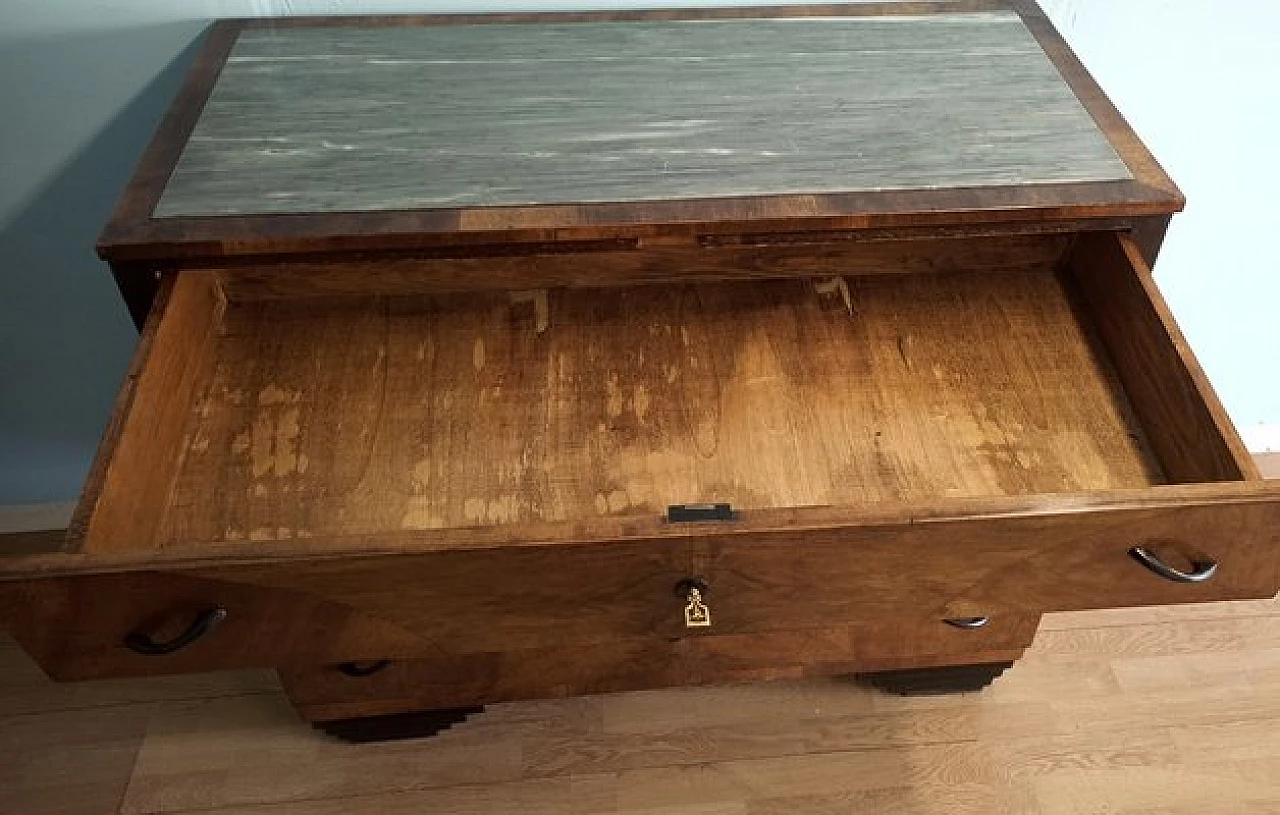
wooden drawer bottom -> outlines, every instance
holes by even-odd
[[[717,684],[1016,660],[1035,635],[1038,616],[994,618],[981,628],[961,629],[940,621],[873,623],[762,634],[693,636],[672,640],[529,649],[510,652],[393,661],[365,676],[350,676],[341,665],[279,671],[287,693],[304,717],[313,722],[440,708],[454,708],[509,701],[678,686]],[[360,671],[377,667],[376,662],[345,666]]]

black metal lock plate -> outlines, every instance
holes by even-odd
[[[736,520],[738,516],[729,503],[701,503],[697,504],[687,504],[669,505],[667,512],[667,522],[725,521]]]

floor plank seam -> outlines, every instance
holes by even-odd
[[[1211,622],[1230,620],[1251,620],[1269,618],[1280,618],[1280,609],[1253,614],[1213,615],[1174,618],[1167,621],[1153,621],[1137,623],[1125,622],[1094,624],[1083,626],[1056,626],[1042,627],[1037,631],[1037,635],[1043,632],[1056,632],[1102,630],[1121,628],[1131,629],[1148,626]]]
[[[311,796],[270,801],[235,804],[236,809],[296,806],[325,801],[355,800],[386,795],[407,795],[470,789],[494,789],[523,783],[570,778],[586,778],[615,776],[620,773],[649,771],[667,768],[685,770],[701,767],[801,758],[850,756],[878,752],[907,750],[932,747],[980,747],[985,744],[998,743],[1000,738],[978,738],[926,740],[857,748],[784,752],[724,759],[717,761],[696,760],[687,762],[648,763],[595,772],[558,771],[545,773],[524,773],[518,778],[495,781],[472,781],[404,787],[389,790],[341,795]],[[1102,731],[1118,737],[1134,731],[1151,731],[1149,724],[1130,727],[1107,728]],[[227,804],[210,807],[189,808],[163,811],[171,814],[211,812],[225,809]],[[1258,722],[1256,717],[1240,717],[1211,723],[1215,725]],[[1075,729],[1066,729],[1042,735],[1062,737],[1077,735],[1082,731]],[[129,815],[153,815],[149,810]],[[427,742],[423,748],[431,749]],[[1119,740],[1120,745],[1128,740]]]
[[[115,808],[116,815],[123,815],[125,805],[129,798],[130,793],[138,776],[137,772],[141,758],[151,732],[150,728],[152,723],[149,719],[134,749],[129,771],[122,786]]]
[[[225,700],[242,698],[257,697],[283,696],[282,691],[249,692],[232,694],[159,699],[146,699],[123,702],[62,708],[51,708],[34,711],[8,713],[0,710],[0,722],[12,719],[21,719],[34,716],[54,715],[72,713],[81,713],[100,710],[111,710],[136,706],[149,706]]]

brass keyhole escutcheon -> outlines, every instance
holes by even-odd
[[[710,610],[704,598],[707,587],[706,582],[700,579],[686,579],[677,584],[676,591],[678,596],[682,596],[685,602],[684,611],[684,623],[686,628],[702,628],[711,626]]]
[[[701,593],[697,588],[691,588],[687,597],[688,601],[684,611],[685,625],[690,628],[699,627],[710,627],[711,623],[709,607],[703,602]]]

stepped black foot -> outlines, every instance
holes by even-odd
[[[483,706],[430,710],[317,722],[312,723],[315,728],[344,741],[355,743],[362,743],[430,737],[466,720],[469,716],[483,712]]]
[[[859,674],[855,678],[860,682],[893,693],[906,696],[951,694],[979,691],[989,685],[1006,670],[1012,666],[1014,662],[997,662],[968,665],[898,670]]]

